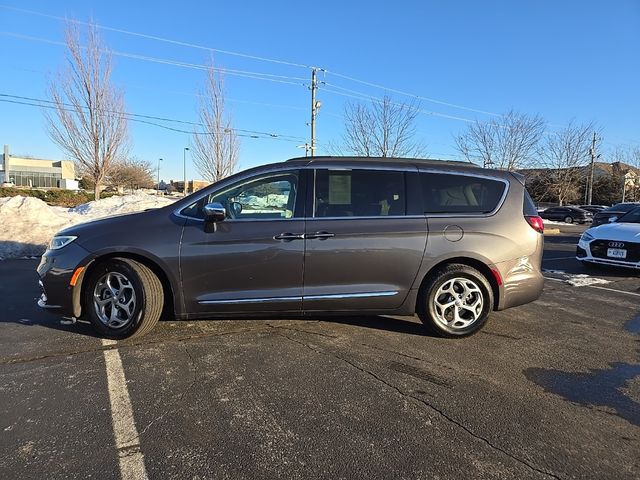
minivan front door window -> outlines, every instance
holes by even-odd
[[[232,186],[228,189],[210,194],[191,205],[182,211],[182,215],[204,219],[203,205],[215,202],[222,204],[225,208],[229,219],[237,220],[276,219],[287,219],[293,217],[298,185],[298,173],[288,172],[283,174],[255,179],[253,178]]]

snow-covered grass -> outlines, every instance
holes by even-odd
[[[52,207],[37,198],[17,196],[0,198],[0,259],[38,256],[42,254],[52,236],[58,231],[69,226],[108,216],[137,212],[151,208],[158,208],[172,203],[175,199],[168,199],[161,196],[142,194],[117,196],[84,204],[74,208]]]

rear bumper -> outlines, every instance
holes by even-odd
[[[37,270],[40,285],[42,292],[38,302],[38,306],[57,312],[63,315],[76,317],[80,315],[80,289],[71,285],[71,279],[75,270],[83,264],[89,256],[89,252],[74,242],[58,250],[47,250],[43,255]]]
[[[500,273],[502,280],[502,285],[500,288],[500,296],[497,307],[497,311],[521,305],[532,302],[538,299],[542,294],[544,286],[544,278],[541,268],[544,239],[542,234],[538,234],[535,251],[530,255],[520,257],[510,261],[497,264],[495,266]]]

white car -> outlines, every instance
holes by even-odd
[[[636,208],[622,216],[614,222],[593,227],[585,231],[582,235],[577,246],[576,255],[577,260],[591,264],[599,264],[626,267],[640,269],[640,208]]]

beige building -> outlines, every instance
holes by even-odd
[[[75,171],[73,162],[66,160],[57,160],[40,159],[13,155],[10,153],[8,145],[4,145],[3,154],[0,158],[0,185],[8,183],[21,187],[48,188],[78,189],[78,185],[75,179]]]
[[[204,180],[187,180],[187,194],[192,193],[206,187],[212,183]],[[184,192],[184,181],[175,181],[171,180],[169,185],[179,192]]]

